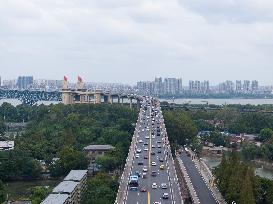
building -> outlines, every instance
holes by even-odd
[[[250,81],[248,80],[244,80],[243,87],[243,91],[245,92],[249,92],[250,90]]]
[[[17,88],[20,89],[26,89],[30,88],[31,85],[33,85],[33,76],[19,76],[17,80]]]
[[[236,87],[235,88],[236,92],[241,92],[242,88],[242,85],[241,80],[236,80]]]
[[[114,149],[114,147],[110,145],[88,145],[90,146],[84,147],[84,151],[87,153],[87,158],[91,161],[95,161],[98,156],[103,156],[105,153],[110,151]]]
[[[251,88],[252,92],[254,92],[258,91],[259,87],[258,82],[257,80],[253,80],[251,84]]]
[[[161,77],[159,78],[155,78],[154,93],[156,95],[162,95],[163,93],[163,82]]]
[[[86,192],[87,184],[87,172],[89,171],[85,170],[71,170],[69,174],[64,178],[64,181],[70,181],[79,182],[78,187],[78,199],[81,200],[82,200],[82,195],[83,197],[84,192]]]
[[[0,151],[13,150],[14,149],[14,145],[15,145],[14,141],[0,141]]]
[[[76,204],[81,203],[82,198],[85,191],[86,191],[87,185],[87,170],[71,170],[69,174],[65,177],[65,179],[61,182],[54,188],[52,192],[42,203],[43,204]]]
[[[51,194],[40,204],[70,204],[70,200],[69,195],[65,194]]]

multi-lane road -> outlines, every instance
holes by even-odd
[[[131,151],[134,151],[132,161],[127,161],[132,164],[129,175],[139,175],[139,188],[136,190],[130,190],[128,185],[124,198],[124,203],[129,204],[154,204],[158,203],[163,204],[182,204],[183,202],[181,196],[174,165],[163,117],[159,104],[160,103],[153,103],[150,98],[146,98],[142,103],[137,126],[137,130],[135,146]]]

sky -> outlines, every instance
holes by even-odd
[[[79,74],[85,81],[102,82],[114,82],[131,84],[141,80],[152,80],[156,77],[181,77],[185,86],[188,80],[210,80],[213,84],[226,80],[247,79],[251,80],[256,79],[262,84],[273,84],[273,0],[142,0],[0,0],[0,77],[8,79],[15,78],[19,75],[32,75],[36,78],[62,79],[65,74],[71,81],[75,81]]]

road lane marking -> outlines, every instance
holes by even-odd
[[[148,190],[148,204],[150,204],[150,192]]]

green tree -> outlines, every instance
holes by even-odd
[[[74,150],[73,148],[66,146],[58,153],[60,159],[54,164],[51,166],[50,171],[52,176],[56,177],[60,176],[65,175],[71,170],[83,169],[87,169],[87,159],[84,153],[80,151]]]
[[[261,130],[259,135],[258,139],[263,142],[269,141],[272,137],[273,136],[273,132],[272,129],[268,128],[265,128]]]
[[[5,187],[2,181],[0,179],[0,203],[4,202],[6,199],[6,192]]]
[[[182,145],[186,144],[188,140],[190,142],[193,138],[193,137],[197,135],[197,129],[193,121],[192,120],[185,112],[181,111],[167,111],[163,113],[165,114],[164,115],[166,127],[169,137],[170,142]]]
[[[37,186],[32,189],[32,193],[31,198],[32,204],[37,204],[41,203],[42,200],[46,198],[46,197],[51,191],[51,189],[47,187],[41,186]]]

